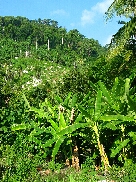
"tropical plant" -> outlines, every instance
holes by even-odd
[[[124,162],[126,158],[132,157],[131,155],[131,150],[134,155],[133,146],[135,144],[134,140],[135,136],[135,132],[133,130],[135,127],[135,119],[136,115],[135,108],[135,103],[131,94],[133,93],[133,88],[130,89],[130,79],[128,78],[126,79],[124,87],[117,77],[113,86],[110,92],[100,80],[98,83],[99,87],[94,87],[97,92],[96,100],[94,104],[95,106],[92,105],[91,109],[87,108],[86,109],[82,108],[83,107],[79,105],[79,110],[85,115],[86,121],[91,123],[90,127],[93,131],[95,134],[95,138],[97,142],[97,147],[99,148],[100,156],[101,154],[101,159],[105,166],[106,168],[109,164],[109,161],[106,154],[107,153],[109,157],[115,157],[118,155],[118,159],[122,162]],[[110,141],[109,143],[109,139],[110,137]],[[105,152],[104,150],[105,147]]]
[[[135,0],[130,1],[128,0],[114,0],[114,1],[109,8],[106,13],[106,18],[108,19],[112,18],[115,13],[118,16],[124,16],[127,18],[129,18],[129,21],[125,23],[124,21],[123,23],[123,27],[118,30],[118,31],[113,37],[111,41],[109,54],[108,55],[108,59],[110,56],[110,58],[115,56],[118,55],[122,55],[127,62],[134,53],[135,56],[135,42],[136,24],[136,4]],[[131,44],[133,45],[132,49],[128,48],[128,43],[129,45]],[[122,22],[121,20],[120,22]]]
[[[78,129],[79,128],[87,126],[87,123],[80,123],[81,119],[77,117],[77,118],[73,124],[72,121],[72,117],[75,117],[71,114],[74,114],[72,109],[75,104],[76,100],[76,96],[73,96],[71,101],[69,101],[71,94],[69,94],[67,98],[63,101],[58,96],[57,99],[63,103],[65,107],[61,106],[63,105],[58,105],[52,106],[50,102],[46,99],[43,103],[39,105],[39,109],[30,106],[30,105],[28,101],[25,96],[24,94],[23,97],[28,107],[28,112],[34,112],[35,114],[35,118],[38,122],[32,121],[29,123],[14,124],[10,127],[12,131],[21,130],[31,130],[30,134],[27,137],[29,141],[33,142],[37,145],[44,150],[53,146],[52,155],[54,161],[55,157],[58,152],[61,145],[65,141],[65,145],[70,145],[69,151],[70,152],[72,156],[72,138],[72,133]],[[63,151],[65,155],[65,159],[67,159],[67,157],[72,157],[68,156],[66,152],[66,147]],[[66,106],[66,110],[65,112],[65,108]]]

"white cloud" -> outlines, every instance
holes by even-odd
[[[110,6],[113,1],[114,0],[105,0],[101,2],[99,2],[94,6],[90,9],[92,10],[83,10],[81,18],[81,25],[83,26],[87,24],[91,24],[94,23],[95,19],[95,17],[99,14],[97,13],[104,14],[107,10],[109,6]]]
[[[94,16],[95,16],[94,12],[89,11],[85,9],[82,13],[81,22],[81,23],[83,26],[87,24],[93,23],[94,21]]]
[[[53,15],[61,15],[62,16],[67,15],[67,12],[65,10],[61,9],[57,9],[57,10],[51,12],[50,14]]]
[[[99,2],[94,6],[92,8],[93,11],[98,12],[103,14],[107,11],[109,7],[113,2],[113,0],[104,0],[103,2]]]

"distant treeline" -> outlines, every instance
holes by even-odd
[[[53,50],[54,58],[63,53],[63,55],[66,54],[66,59],[69,60],[73,57],[77,57],[88,60],[99,57],[104,51],[105,53],[105,48],[100,45],[98,41],[93,39],[94,38],[88,39],[83,35],[76,29],[71,30],[68,32],[64,27],[58,26],[58,22],[50,19],[46,19],[42,20],[40,18],[37,20],[29,20],[28,18],[17,16],[18,17],[8,16],[0,17],[0,45],[1,49],[0,50],[1,60],[10,59],[16,57],[33,56],[42,59],[49,57],[47,51]],[[27,54],[28,51],[31,54]]]

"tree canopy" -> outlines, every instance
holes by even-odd
[[[97,40],[87,38],[76,29],[68,31],[64,28],[58,26],[58,22],[50,19],[46,19],[30,20],[28,18],[17,16],[18,17],[8,16],[0,17],[0,36],[1,40],[0,41],[2,49],[0,51],[1,55],[1,59],[8,59],[18,57],[24,57],[26,51],[31,53],[31,57],[37,57],[35,58],[45,59],[51,55],[48,50],[55,53],[54,57],[63,57],[64,53],[69,52],[68,58],[72,53],[73,55],[84,59],[86,56],[87,60],[95,58],[99,56],[104,49]],[[61,62],[66,62],[65,60]],[[58,61],[60,60],[56,60],[56,62]]]
[[[114,0],[114,1],[108,9],[106,13],[106,18],[107,20],[113,18],[114,14],[121,17],[121,16],[125,16],[128,20],[127,22],[121,21],[118,22],[124,24],[113,37],[111,41],[109,55],[109,57],[113,57],[119,54],[125,55],[124,56],[124,58],[128,59],[135,54],[136,48],[136,9],[136,2],[135,0],[129,1],[131,0]],[[128,46],[129,45],[131,46]]]

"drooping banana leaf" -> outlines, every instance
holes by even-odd
[[[67,136],[61,136],[56,142],[54,146],[52,154],[53,160],[54,160],[56,155],[58,152],[61,145],[66,137]]]

